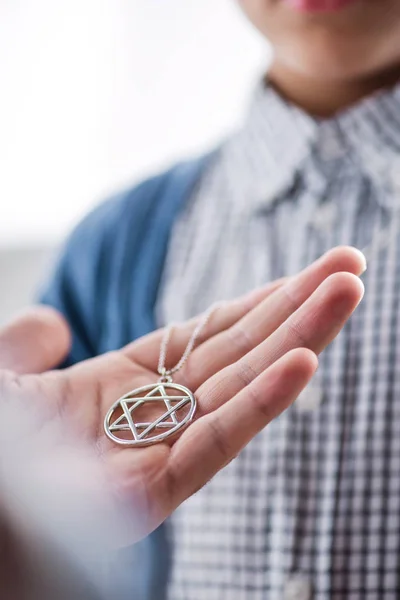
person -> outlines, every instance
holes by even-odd
[[[126,575],[120,561],[109,561],[120,544],[138,540],[159,525],[171,512],[222,468],[272,419],[290,404],[311,378],[317,366],[316,354],[337,334],[362,298],[363,285],[355,275],[362,271],[363,259],[355,250],[343,249],[329,254],[291,281],[265,287],[215,310],[203,328],[201,341],[188,356],[178,378],[195,392],[198,405],[197,417],[181,435],[161,444],[128,449],[105,437],[102,425],[109,407],[129,389],[156,378],[154,361],[163,333],[158,331],[119,350],[62,371],[45,372],[60,362],[68,350],[70,335],[64,319],[52,309],[43,308],[29,311],[0,332],[0,448],[2,459],[0,467],[0,593],[4,600],[65,599],[78,597],[82,599],[125,598]],[[170,357],[177,361],[193,331],[198,330],[201,319],[187,322],[175,330],[170,340]],[[307,330],[309,348],[299,347],[298,330]],[[240,338],[244,329],[247,333],[246,344],[231,346],[232,340]],[[110,565],[108,578],[97,569],[105,561]],[[133,565],[134,573],[140,573],[137,565]]]
[[[400,511],[398,378],[400,273],[399,269],[400,127],[400,2],[396,0],[240,0],[241,9],[273,47],[273,62],[258,86],[243,126],[206,156],[177,165],[98,207],[72,234],[54,276],[43,293],[43,301],[61,310],[71,325],[75,337],[69,364],[120,346],[161,325],[189,318],[217,300],[232,298],[263,283],[294,274],[333,246],[349,244],[364,250],[370,266],[364,277],[367,299],[338,340],[322,356],[317,377],[291,409],[253,440],[246,449],[206,487],[182,505],[140,550],[157,584],[153,597],[177,600],[316,598],[389,599],[399,595]]]

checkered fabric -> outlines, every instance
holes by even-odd
[[[233,297],[267,281],[295,273],[335,245],[350,244],[367,251],[369,266],[363,278],[366,288],[365,300],[338,339],[323,353],[315,382],[303,394],[321,394],[320,402],[298,402],[254,439],[235,461],[177,510],[168,524],[174,553],[169,590],[169,600],[280,600],[284,598],[387,600],[400,597],[400,254],[399,224],[400,184],[400,88],[376,95],[334,118],[317,122],[284,101],[269,87],[258,87],[245,124],[225,144],[203,177],[173,231],[158,306],[159,324],[187,318],[200,312],[215,300]]]

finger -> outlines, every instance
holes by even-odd
[[[180,376],[183,382],[195,389],[215,373],[222,369],[226,366],[235,362],[269,336],[297,309],[305,302],[324,280],[334,273],[344,271],[359,275],[365,270],[365,260],[363,256],[358,250],[348,247],[339,247],[330,251],[295,277],[290,279],[272,294],[268,296],[229,328],[215,336],[199,347],[193,352]]]
[[[251,291],[252,292],[231,301],[222,303],[216,310],[200,335],[197,344],[201,344],[209,338],[230,327],[258,304],[282,286],[290,278],[283,278]],[[124,354],[141,365],[153,371],[157,365],[160,351],[160,346],[165,329],[159,329],[151,334],[126,346],[123,350]],[[175,326],[173,333],[173,339],[168,352],[168,367],[172,366],[178,362],[188,342],[190,337],[203,315],[199,315],[194,318]]]
[[[260,375],[231,400],[218,409],[193,423],[172,448],[169,463],[169,474],[175,507],[206,484],[218,471],[229,463],[251,440],[259,432],[294,401],[310,380],[315,372],[318,362],[314,353],[305,349],[296,349],[285,355]]]
[[[38,306],[29,309],[17,317],[13,321],[0,331],[0,368],[10,370],[20,374],[27,373],[39,373],[59,365],[68,352],[71,341],[70,331],[63,317],[56,311],[50,307]]]
[[[335,272],[345,271],[359,275],[365,270],[366,265],[365,258],[359,250],[351,247],[338,247],[331,250],[297,276],[293,278],[284,278],[271,283],[236,300],[224,304],[212,317],[206,327],[197,345],[199,345],[229,328],[264,300],[269,298],[286,283],[300,279],[300,290],[298,294],[299,303],[301,299],[301,289],[303,289],[303,300],[314,291],[324,278]],[[126,356],[148,369],[154,371],[158,360],[163,330],[159,330],[146,337],[127,346],[124,350]],[[168,367],[177,362],[181,356],[192,332],[201,317],[196,318],[176,327],[168,351]],[[207,351],[204,373],[197,374],[193,370],[194,384],[210,376],[216,369],[210,371],[210,365],[215,364],[215,357]],[[279,299],[276,303],[279,309],[283,297],[279,295]],[[308,281],[309,286],[305,283],[302,288],[303,279]],[[227,364],[233,360],[228,358]],[[219,349],[215,348],[215,352],[219,352]],[[225,347],[223,354],[227,351]]]
[[[360,279],[350,273],[338,273],[325,280],[309,299],[293,314],[268,338],[236,362],[215,375],[199,388],[197,395],[199,402],[198,415],[214,410],[236,394],[278,359],[291,350],[300,347],[305,347],[316,353],[320,353],[337,335],[362,299],[364,288]]]

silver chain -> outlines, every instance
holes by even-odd
[[[168,382],[172,381],[172,375],[182,368],[187,361],[202,331],[208,323],[212,315],[216,309],[221,307],[223,303],[218,303],[212,305],[202,316],[195,328],[179,361],[175,366],[170,369],[166,369],[165,364],[168,347],[172,334],[174,328],[177,324],[172,324],[166,328],[161,342],[158,366],[158,372],[161,377],[161,381]]]

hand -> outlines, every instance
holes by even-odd
[[[68,331],[61,317],[49,309],[42,308],[9,326],[0,337],[0,363],[5,370],[1,372],[0,385],[4,394],[37,398],[49,419],[61,413],[71,422],[76,435],[98,448],[113,483],[120,494],[129,499],[141,525],[131,534],[133,542],[153,530],[186,499],[199,489],[236,456],[249,441],[273,419],[293,402],[312,377],[317,367],[317,355],[337,335],[362,298],[363,286],[358,277],[365,267],[362,255],[352,248],[335,248],[294,278],[278,282],[225,305],[216,312],[203,332],[203,337],[174,381],[186,386],[195,393],[198,405],[195,421],[174,441],[141,448],[118,447],[104,436],[103,420],[112,403],[129,390],[158,381],[156,370],[162,332],[157,331],[123,348],[65,370],[37,374],[59,363],[68,348]],[[169,346],[168,365],[178,361],[196,323],[193,319],[176,328]]]

